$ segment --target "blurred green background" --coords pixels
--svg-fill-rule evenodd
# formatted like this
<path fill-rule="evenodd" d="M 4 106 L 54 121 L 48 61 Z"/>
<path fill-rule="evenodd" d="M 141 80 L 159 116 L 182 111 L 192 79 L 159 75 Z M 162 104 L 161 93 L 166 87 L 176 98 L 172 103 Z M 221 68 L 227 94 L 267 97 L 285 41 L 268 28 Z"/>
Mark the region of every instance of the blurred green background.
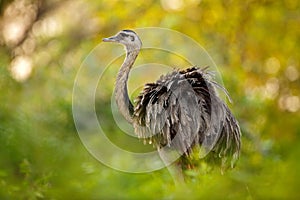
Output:
<path fill-rule="evenodd" d="M 93 1 L 81 0 L 1 0 L 0 5 L 1 16 L 0 21 L 0 154 L 0 199 L 178 199 L 294 199 L 299 198 L 300 172 L 300 90 L 299 67 L 300 55 L 300 2 L 296 0 L 247 0 L 243 1 L 219 0 L 152 0 L 138 1 L 97 0 Z M 236 168 L 221 176 L 219 169 L 212 169 L 203 162 L 199 171 L 186 171 L 189 176 L 187 187 L 176 189 L 166 169 L 146 174 L 129 174 L 113 170 L 101 164 L 90 155 L 80 141 L 74 125 L 72 113 L 72 89 L 74 80 L 81 63 L 89 52 L 100 42 L 102 37 L 112 35 L 122 29 L 131 29 L 153 26 L 168 28 L 181 32 L 193 38 L 207 50 L 221 71 L 224 83 L 234 102 L 230 107 L 240 123 L 243 134 L 243 150 Z M 96 106 L 103 109 L 102 115 L 110 117 L 109 106 L 110 96 L 103 93 Z M 112 137 L 119 132 L 113 120 L 106 120 Z M 113 90 L 113 84 L 108 83 L 107 90 Z M 98 67 L 104 67 L 99 60 Z"/>

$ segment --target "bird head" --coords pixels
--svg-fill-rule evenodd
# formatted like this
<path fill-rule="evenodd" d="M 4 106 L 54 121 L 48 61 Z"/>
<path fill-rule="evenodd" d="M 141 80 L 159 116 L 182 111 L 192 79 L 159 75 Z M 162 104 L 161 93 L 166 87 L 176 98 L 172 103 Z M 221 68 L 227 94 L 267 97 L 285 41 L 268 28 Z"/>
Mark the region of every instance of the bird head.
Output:
<path fill-rule="evenodd" d="M 139 37 L 134 31 L 130 30 L 122 30 L 115 35 L 107 38 L 103 38 L 102 42 L 114 42 L 122 44 L 126 47 L 127 50 L 136 50 L 141 48 L 142 44 L 142 43 Z"/>

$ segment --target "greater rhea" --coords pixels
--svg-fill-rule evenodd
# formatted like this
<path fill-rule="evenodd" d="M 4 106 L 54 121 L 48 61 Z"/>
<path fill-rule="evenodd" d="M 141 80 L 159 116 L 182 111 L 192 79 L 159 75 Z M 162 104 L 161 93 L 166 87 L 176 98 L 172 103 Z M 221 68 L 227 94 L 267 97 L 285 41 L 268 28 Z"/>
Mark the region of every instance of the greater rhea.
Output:
<path fill-rule="evenodd" d="M 241 132 L 237 121 L 225 103 L 219 97 L 216 88 L 220 88 L 227 92 L 224 88 L 214 81 L 207 67 L 203 68 L 191 67 L 184 70 L 175 70 L 163 76 L 154 83 L 149 83 L 145 85 L 143 90 L 136 99 L 134 106 L 131 102 L 128 95 L 127 84 L 130 71 L 142 47 L 142 43 L 138 35 L 133 30 L 123 30 L 111 37 L 102 39 L 105 42 L 114 42 L 119 43 L 125 46 L 126 53 L 126 57 L 118 73 L 115 88 L 115 96 L 117 105 L 120 112 L 128 122 L 132 124 L 137 135 L 148 143 L 153 144 L 157 149 L 163 161 L 168 165 L 171 158 L 168 158 L 169 150 L 176 151 L 181 155 L 183 159 L 190 156 L 195 148 L 202 147 L 208 151 L 208 156 L 219 159 L 222 167 L 227 166 L 227 163 L 231 163 L 231 168 L 239 157 L 241 144 Z M 187 162 L 180 162 L 183 167 L 187 167 Z"/>

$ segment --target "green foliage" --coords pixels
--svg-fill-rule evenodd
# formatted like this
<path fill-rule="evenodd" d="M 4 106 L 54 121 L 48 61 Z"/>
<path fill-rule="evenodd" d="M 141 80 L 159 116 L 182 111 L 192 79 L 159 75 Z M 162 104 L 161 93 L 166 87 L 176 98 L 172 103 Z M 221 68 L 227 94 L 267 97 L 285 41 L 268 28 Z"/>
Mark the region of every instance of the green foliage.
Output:
<path fill-rule="evenodd" d="M 0 199 L 183 199 L 299 199 L 298 187 L 300 183 L 300 164 L 298 160 L 300 156 L 299 72 L 300 50 L 300 2 L 291 0 L 274 1 L 270 0 L 225 1 L 217 0 L 212 1 L 182 0 L 179 7 L 168 7 L 167 0 L 127 1 L 65 1 L 50 1 L 40 1 L 40 13 L 23 34 L 23 42 L 10 42 L 3 35 L 0 39 L 0 65 Z M 235 169 L 228 171 L 222 176 L 218 168 L 213 168 L 203 161 L 199 161 L 199 168 L 185 171 L 188 178 L 186 186 L 175 187 L 166 169 L 146 174 L 129 174 L 113 170 L 101 164 L 90 155 L 82 144 L 76 132 L 72 114 L 72 86 L 81 62 L 89 51 L 100 42 L 101 37 L 108 36 L 121 29 L 145 27 L 146 26 L 157 26 L 174 29 L 190 36 L 207 49 L 221 71 L 225 85 L 234 102 L 231 106 L 240 123 L 243 134 L 243 144 L 241 157 Z M 111 133 L 110 138 L 120 146 L 125 146 L 130 139 L 124 137 L 112 119 L 109 105 L 114 80 L 107 80 L 107 85 L 97 94 L 96 109 L 100 118 L 105 119 L 105 130 Z M 30 75 L 26 80 L 17 80 L 11 71 L 14 59 L 19 56 L 25 56 L 31 59 L 34 66 Z M 9 15 L 5 13 L 13 2 L 23 2 L 22 1 L 5 1 L 5 9 L 1 3 L 2 20 L 0 24 L 1 30 L 7 30 L 6 21 Z M 114 77 L 117 68 L 107 72 Z M 101 60 L 97 60 L 96 64 L 102 68 Z M 39 1 L 25 1 L 26 5 Z M 144 77 L 136 77 L 135 81 L 141 81 Z M 123 60 L 116 60 L 117 66 Z M 137 144 L 138 148 L 142 149 L 142 144 Z M 133 91 L 135 97 L 139 91 Z"/>

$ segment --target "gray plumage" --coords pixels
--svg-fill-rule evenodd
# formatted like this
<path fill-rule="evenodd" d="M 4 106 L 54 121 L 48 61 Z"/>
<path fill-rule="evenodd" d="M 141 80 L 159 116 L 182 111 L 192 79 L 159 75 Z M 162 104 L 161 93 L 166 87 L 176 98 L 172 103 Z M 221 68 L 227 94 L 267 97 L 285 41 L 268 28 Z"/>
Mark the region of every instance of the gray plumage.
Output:
<path fill-rule="evenodd" d="M 145 143 L 149 143 L 160 149 L 166 146 L 172 147 L 181 154 L 187 157 L 192 153 L 194 148 L 198 147 L 203 149 L 207 152 L 209 156 L 217 157 L 221 162 L 224 167 L 229 159 L 232 167 L 239 156 L 241 144 L 241 133 L 238 123 L 225 103 L 219 98 L 215 88 L 220 88 L 227 92 L 224 88 L 213 81 L 211 74 L 207 67 L 201 69 L 196 67 L 192 67 L 185 70 L 176 70 L 166 75 L 162 76 L 154 83 L 148 83 L 135 101 L 135 107 L 129 100 L 127 89 L 127 81 L 130 70 L 138 54 L 142 44 L 136 33 L 130 30 L 124 30 L 112 37 L 103 39 L 103 41 L 120 43 L 124 45 L 126 49 L 126 58 L 120 69 L 117 78 L 115 91 L 116 101 L 120 111 L 127 121 L 133 124 L 135 132 Z"/>

